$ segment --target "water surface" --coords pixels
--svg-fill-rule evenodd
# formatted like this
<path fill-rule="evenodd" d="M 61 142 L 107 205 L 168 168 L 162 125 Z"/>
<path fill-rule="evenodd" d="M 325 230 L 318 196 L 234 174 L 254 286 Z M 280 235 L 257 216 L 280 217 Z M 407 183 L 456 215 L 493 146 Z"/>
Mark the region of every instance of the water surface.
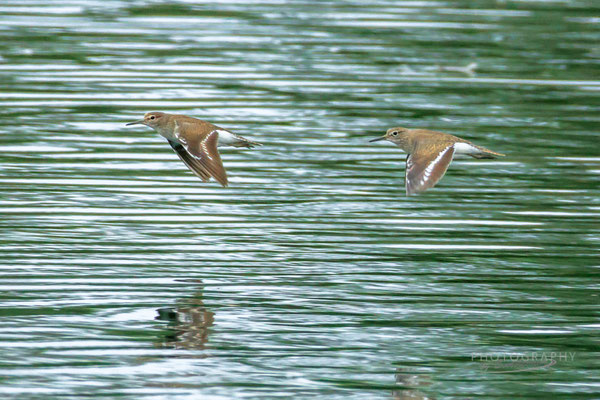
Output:
<path fill-rule="evenodd" d="M 0 266 L 2 270 L 0 314 L 0 392 L 14 398 L 262 398 L 594 398 L 598 391 L 598 275 L 600 239 L 600 156 L 598 134 L 600 101 L 598 4 L 593 1 L 357 1 L 163 2 L 6 0 L 0 7 Z M 186 169 L 164 140 L 145 127 L 126 128 L 124 124 L 153 109 L 201 117 L 265 144 L 253 150 L 223 149 L 222 156 L 229 175 L 229 189 L 201 182 Z M 500 160 L 455 160 L 439 186 L 421 196 L 404 196 L 404 154 L 390 144 L 367 142 L 395 125 L 443 130 L 508 155 Z M 555 363 L 501 361 L 498 357 L 535 355 Z"/>

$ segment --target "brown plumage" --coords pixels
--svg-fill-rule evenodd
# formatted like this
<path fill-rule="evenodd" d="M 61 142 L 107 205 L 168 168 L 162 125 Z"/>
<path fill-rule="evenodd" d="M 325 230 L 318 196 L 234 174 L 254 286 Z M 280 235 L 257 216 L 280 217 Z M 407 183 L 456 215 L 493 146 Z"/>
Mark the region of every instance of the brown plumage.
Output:
<path fill-rule="evenodd" d="M 206 183 L 212 177 L 224 187 L 228 187 L 228 179 L 217 146 L 227 146 L 251 148 L 260 144 L 237 135 L 206 121 L 183 115 L 178 115 L 159 112 L 151 112 L 144 115 L 144 119 L 126 124 L 126 125 L 141 124 L 151 127 L 166 139 L 181 159 L 192 172 Z"/>
<path fill-rule="evenodd" d="M 435 186 L 439 180 L 443 177 L 455 154 L 464 154 L 478 159 L 493 158 L 505 155 L 474 144 L 468 141 L 446 133 L 421 129 L 409 129 L 401 127 L 396 127 L 388 130 L 384 136 L 371 140 L 371 142 L 382 140 L 387 140 L 395 144 L 407 153 L 405 178 L 407 195 L 422 193 L 426 190 Z"/>

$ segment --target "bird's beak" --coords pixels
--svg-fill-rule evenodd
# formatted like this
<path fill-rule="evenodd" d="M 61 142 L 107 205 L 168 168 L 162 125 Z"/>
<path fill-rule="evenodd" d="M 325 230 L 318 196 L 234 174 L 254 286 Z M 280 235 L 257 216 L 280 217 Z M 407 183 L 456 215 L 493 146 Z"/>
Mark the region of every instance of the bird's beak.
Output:
<path fill-rule="evenodd" d="M 125 125 L 128 126 L 138 124 L 145 124 L 145 120 L 141 119 L 143 120 L 140 120 L 128 123 Z"/>
<path fill-rule="evenodd" d="M 375 142 L 383 140 L 386 140 L 386 136 L 384 134 L 384 136 L 370 140 L 369 142 Z"/>

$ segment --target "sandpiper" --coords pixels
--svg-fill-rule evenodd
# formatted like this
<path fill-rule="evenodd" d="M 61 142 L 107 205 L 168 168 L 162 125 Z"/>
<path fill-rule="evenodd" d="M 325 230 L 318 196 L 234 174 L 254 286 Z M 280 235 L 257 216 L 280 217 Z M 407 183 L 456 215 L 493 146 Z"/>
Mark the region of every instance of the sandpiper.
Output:
<path fill-rule="evenodd" d="M 474 144 L 468 141 L 452 135 L 440 132 L 422 129 L 411 129 L 400 127 L 395 127 L 387 130 L 386 135 L 369 141 L 373 142 L 384 140 L 394 143 L 407 153 L 405 178 L 406 190 L 407 195 L 422 193 L 426 190 L 433 187 L 444 175 L 455 154 L 463 154 L 479 159 L 491 159 L 504 155 Z"/>
<path fill-rule="evenodd" d="M 206 121 L 183 115 L 170 114 L 161 112 L 149 112 L 140 120 L 128 123 L 126 125 L 142 124 L 152 128 L 165 138 L 181 159 L 191 171 L 205 182 L 209 181 L 211 176 L 217 180 L 224 188 L 228 186 L 227 174 L 223 166 L 217 146 L 228 146 L 252 148 L 261 144 L 242 137 Z"/>

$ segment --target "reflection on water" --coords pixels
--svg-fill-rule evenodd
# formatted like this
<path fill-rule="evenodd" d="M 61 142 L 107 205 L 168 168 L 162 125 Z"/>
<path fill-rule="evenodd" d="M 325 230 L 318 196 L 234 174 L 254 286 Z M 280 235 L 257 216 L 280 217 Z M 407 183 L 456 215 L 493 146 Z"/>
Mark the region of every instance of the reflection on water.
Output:
<path fill-rule="evenodd" d="M 208 342 L 209 328 L 214 324 L 214 313 L 205 308 L 202 298 L 202 289 L 200 288 L 191 298 L 178 300 L 178 303 L 186 303 L 184 305 L 173 308 L 162 308 L 157 310 L 158 314 L 156 319 L 161 321 L 168 322 L 168 330 L 170 331 L 160 345 L 175 349 L 203 350 Z M 202 284 L 199 280 L 196 284 Z"/>
<path fill-rule="evenodd" d="M 20 398 L 269 398 L 273 397 L 336 398 L 593 398 L 597 392 L 598 328 L 597 264 L 600 245 L 600 154 L 598 147 L 600 84 L 596 70 L 600 56 L 597 1 L 428 1 L 272 1 L 166 2 L 71 0 L 65 2 L 4 0 L 0 5 L 0 314 L 0 393 Z M 256 152 L 223 149 L 224 164 L 232 178 L 228 189 L 200 182 L 154 132 L 126 130 L 124 124 L 154 109 L 204 118 L 265 144 Z M 391 145 L 373 146 L 368 140 L 397 125 L 446 131 L 508 155 L 495 162 L 454 161 L 442 182 L 424 196 L 404 197 L 404 155 Z M 574 359 L 531 374 L 487 374 L 471 354 L 575 352 Z"/>
<path fill-rule="evenodd" d="M 396 383 L 403 388 L 392 392 L 392 400 L 435 400 L 435 397 L 431 397 L 420 390 L 421 388 L 425 388 L 431 384 L 429 375 L 417 375 L 409 374 L 399 368 L 396 374 L 395 373 Z"/>

